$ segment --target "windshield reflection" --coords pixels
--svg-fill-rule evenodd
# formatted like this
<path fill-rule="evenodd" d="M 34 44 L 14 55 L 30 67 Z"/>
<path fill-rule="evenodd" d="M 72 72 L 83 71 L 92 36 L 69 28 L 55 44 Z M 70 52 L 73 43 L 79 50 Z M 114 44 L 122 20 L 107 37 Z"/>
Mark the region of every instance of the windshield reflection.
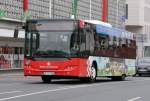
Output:
<path fill-rule="evenodd" d="M 33 51 L 33 56 L 36 57 L 69 57 L 70 53 L 70 39 L 72 32 L 38 32 L 39 36 L 39 40 L 37 41 L 40 41 L 35 44 L 33 44 L 35 42 L 32 42 L 32 44 L 35 45 L 38 43 L 39 44 L 37 48 L 34 50 Z M 37 33 L 35 32 L 34 32 L 32 33 Z M 32 40 L 34 41 L 34 39 Z"/>

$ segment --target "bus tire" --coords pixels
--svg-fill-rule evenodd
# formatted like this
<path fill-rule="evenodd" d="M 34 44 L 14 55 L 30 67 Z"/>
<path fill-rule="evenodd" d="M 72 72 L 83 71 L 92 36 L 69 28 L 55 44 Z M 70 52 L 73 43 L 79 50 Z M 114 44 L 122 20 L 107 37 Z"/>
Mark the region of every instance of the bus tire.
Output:
<path fill-rule="evenodd" d="M 44 84 L 45 83 L 50 83 L 51 81 L 51 77 L 49 76 L 41 76 L 41 78 Z"/>
<path fill-rule="evenodd" d="M 81 81 L 87 83 L 92 83 L 96 81 L 97 74 L 97 70 L 95 66 L 93 65 L 92 65 L 90 73 L 90 75 L 91 76 L 87 77 L 80 78 Z"/>
<path fill-rule="evenodd" d="M 92 83 L 96 81 L 97 74 L 97 70 L 95 65 L 93 64 L 91 67 L 90 76 L 88 78 L 88 82 Z"/>
<path fill-rule="evenodd" d="M 119 81 L 124 81 L 126 77 L 126 75 L 124 73 L 123 75 L 119 77 Z"/>

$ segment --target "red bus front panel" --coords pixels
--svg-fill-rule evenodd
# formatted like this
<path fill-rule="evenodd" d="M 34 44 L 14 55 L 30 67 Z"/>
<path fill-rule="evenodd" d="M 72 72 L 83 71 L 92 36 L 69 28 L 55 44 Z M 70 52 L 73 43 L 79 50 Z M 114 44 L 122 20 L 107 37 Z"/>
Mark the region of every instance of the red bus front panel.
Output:
<path fill-rule="evenodd" d="M 29 65 L 25 65 L 24 70 L 24 75 L 27 76 L 35 76 L 46 75 L 61 76 L 68 76 L 83 77 L 87 77 L 88 75 L 87 63 L 87 59 L 85 59 L 73 58 L 73 59 L 61 61 L 36 61 L 30 60 L 30 61 Z"/>

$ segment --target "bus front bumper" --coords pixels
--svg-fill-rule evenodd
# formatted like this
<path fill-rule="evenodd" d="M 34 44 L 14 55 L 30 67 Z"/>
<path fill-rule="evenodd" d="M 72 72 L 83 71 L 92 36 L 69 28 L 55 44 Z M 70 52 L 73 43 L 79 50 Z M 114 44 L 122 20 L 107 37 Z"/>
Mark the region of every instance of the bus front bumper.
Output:
<path fill-rule="evenodd" d="M 24 71 L 24 76 L 40 76 L 44 75 L 51 76 L 63 76 L 78 77 L 83 77 L 86 75 L 84 75 L 81 73 L 80 73 L 78 68 L 69 69 L 61 70 L 43 70 L 37 69 L 25 68 Z"/>

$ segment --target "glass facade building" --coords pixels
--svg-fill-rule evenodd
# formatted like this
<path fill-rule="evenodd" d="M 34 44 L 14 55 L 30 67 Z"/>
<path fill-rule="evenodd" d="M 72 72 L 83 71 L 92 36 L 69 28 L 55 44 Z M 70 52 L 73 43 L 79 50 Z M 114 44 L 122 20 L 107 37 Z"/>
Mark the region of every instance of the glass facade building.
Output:
<path fill-rule="evenodd" d="M 126 13 L 126 0 L 108 0 L 108 22 L 112 24 L 112 25 L 121 29 L 125 29 L 125 25 Z"/>
<path fill-rule="evenodd" d="M 0 8 L 1 12 L 4 12 L 3 17 L 5 17 L 15 19 L 22 20 L 24 15 L 23 12 L 23 0 L 0 0 Z M 29 10 L 28 14 L 30 17 L 31 18 L 48 18 L 49 14 L 49 0 L 28 0 L 29 6 L 28 5 Z"/>
<path fill-rule="evenodd" d="M 72 6 L 73 0 L 28 0 L 29 5 L 28 6 L 28 15 L 30 19 L 47 18 L 70 18 L 72 14 Z M 103 0 L 78 0 L 77 11 L 77 18 L 80 19 L 88 19 L 101 20 L 102 18 L 102 9 L 103 5 L 102 4 Z M 125 18 L 126 0 L 108 0 L 108 22 L 112 24 L 117 27 L 121 28 L 124 27 L 123 25 Z M 24 15 L 23 12 L 23 0 L 0 0 L 0 12 L 1 17 L 11 18 L 13 19 L 22 20 Z"/>
<path fill-rule="evenodd" d="M 91 2 L 90 4 L 90 0 L 80 0 L 78 1 L 77 14 L 77 18 L 80 19 L 88 19 L 101 20 L 102 18 L 102 9 L 103 5 L 102 4 L 103 0 L 91 0 Z M 126 0 L 108 0 L 108 23 L 110 23 L 114 26 L 122 29 L 123 28 L 124 30 L 125 26 L 125 22 L 126 10 L 125 12 L 126 8 Z M 72 12 L 72 0 L 53 0 L 51 1 L 52 5 L 51 9 L 52 13 L 51 14 L 52 18 L 70 18 L 72 13 L 71 10 Z M 91 9 L 90 7 L 91 5 Z"/>

